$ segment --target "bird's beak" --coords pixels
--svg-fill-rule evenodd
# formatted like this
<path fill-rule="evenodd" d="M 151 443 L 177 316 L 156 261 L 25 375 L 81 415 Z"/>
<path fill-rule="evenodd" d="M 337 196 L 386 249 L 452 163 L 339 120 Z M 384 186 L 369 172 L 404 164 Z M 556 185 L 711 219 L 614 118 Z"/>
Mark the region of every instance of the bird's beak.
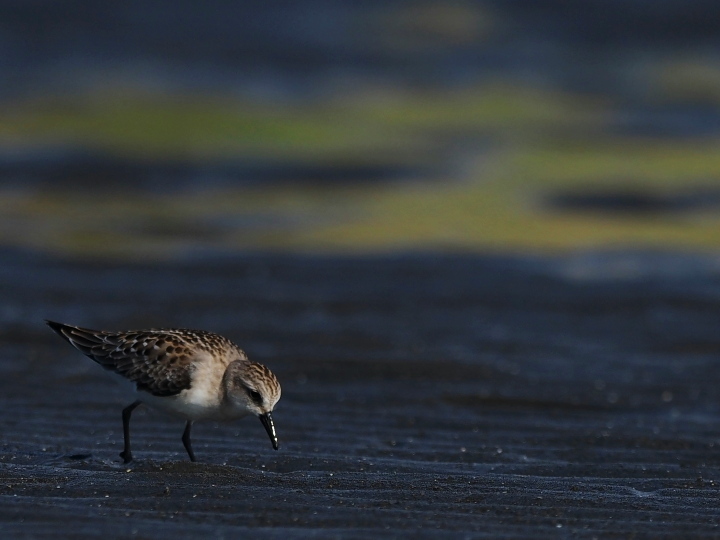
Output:
<path fill-rule="evenodd" d="M 275 429 L 272 417 L 270 412 L 258 416 L 270 438 L 272 445 L 275 450 L 278 450 L 278 440 Z"/>

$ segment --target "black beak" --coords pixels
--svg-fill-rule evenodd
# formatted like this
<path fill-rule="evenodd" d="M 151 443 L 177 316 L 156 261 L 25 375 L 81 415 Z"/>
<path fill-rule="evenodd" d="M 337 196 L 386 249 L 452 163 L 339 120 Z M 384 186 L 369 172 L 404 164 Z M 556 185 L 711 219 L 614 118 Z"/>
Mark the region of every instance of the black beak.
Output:
<path fill-rule="evenodd" d="M 278 450 L 278 439 L 276 434 L 274 425 L 272 417 L 270 412 L 258 416 L 270 438 L 272 445 L 275 450 Z"/>

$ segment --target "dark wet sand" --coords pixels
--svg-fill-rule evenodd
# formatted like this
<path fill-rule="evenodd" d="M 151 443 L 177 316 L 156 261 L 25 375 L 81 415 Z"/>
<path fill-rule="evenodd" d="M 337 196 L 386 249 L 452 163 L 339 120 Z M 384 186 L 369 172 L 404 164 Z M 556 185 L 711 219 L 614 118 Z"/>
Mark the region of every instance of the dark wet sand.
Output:
<path fill-rule="evenodd" d="M 720 275 L 713 264 L 681 257 L 636 257 L 634 266 L 617 253 L 608 268 L 619 273 L 615 278 L 586 261 L 434 256 L 353 259 L 252 256 L 194 262 L 133 265 L 70 262 L 7 251 L 0 266 L 0 406 L 0 537 L 5 538 L 164 538 L 316 537 L 539 538 L 720 537 L 719 371 Z M 218 331 L 240 343 L 253 358 L 270 365 L 283 383 L 283 397 L 274 415 L 282 447 L 274 453 L 260 422 L 251 418 L 229 425 L 198 424 L 193 435 L 198 464 L 188 462 L 181 443 L 182 422 L 139 410 L 133 418 L 135 463 L 124 467 L 118 456 L 122 442 L 120 411 L 127 402 L 110 378 L 45 327 L 42 318 L 107 329 L 153 326 L 189 326 Z"/>

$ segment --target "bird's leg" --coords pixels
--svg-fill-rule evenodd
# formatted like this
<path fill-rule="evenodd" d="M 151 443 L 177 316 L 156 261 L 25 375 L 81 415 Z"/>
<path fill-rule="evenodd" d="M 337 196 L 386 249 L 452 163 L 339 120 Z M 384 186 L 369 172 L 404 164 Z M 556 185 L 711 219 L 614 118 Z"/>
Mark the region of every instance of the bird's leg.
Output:
<path fill-rule="evenodd" d="M 192 421 L 188 420 L 182 437 L 182 441 L 191 461 L 194 462 L 196 461 L 194 453 L 191 444 L 190 434 L 191 434 Z"/>
<path fill-rule="evenodd" d="M 122 414 L 124 442 L 124 450 L 119 454 L 126 464 L 132 461 L 132 456 L 130 444 L 130 420 L 133 410 L 139 406 L 142 402 L 139 400 L 123 409 Z"/>

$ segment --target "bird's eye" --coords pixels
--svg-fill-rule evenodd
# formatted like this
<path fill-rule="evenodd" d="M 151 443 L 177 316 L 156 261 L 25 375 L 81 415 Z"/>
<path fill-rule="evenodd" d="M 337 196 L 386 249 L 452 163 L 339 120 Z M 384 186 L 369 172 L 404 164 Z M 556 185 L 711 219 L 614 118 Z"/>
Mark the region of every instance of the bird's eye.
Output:
<path fill-rule="evenodd" d="M 257 402 L 255 403 L 261 404 L 262 402 L 262 397 L 260 393 L 254 390 L 249 390 L 249 394 L 253 401 Z"/>

